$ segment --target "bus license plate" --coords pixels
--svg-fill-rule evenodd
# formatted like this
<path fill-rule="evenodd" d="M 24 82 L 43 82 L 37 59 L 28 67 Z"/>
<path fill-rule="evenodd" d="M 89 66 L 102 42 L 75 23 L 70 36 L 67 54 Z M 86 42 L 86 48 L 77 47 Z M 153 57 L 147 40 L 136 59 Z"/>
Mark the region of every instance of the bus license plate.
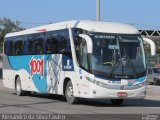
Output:
<path fill-rule="evenodd" d="M 118 92 L 117 95 L 119 97 L 127 97 L 128 93 L 127 95 L 127 92 Z"/>

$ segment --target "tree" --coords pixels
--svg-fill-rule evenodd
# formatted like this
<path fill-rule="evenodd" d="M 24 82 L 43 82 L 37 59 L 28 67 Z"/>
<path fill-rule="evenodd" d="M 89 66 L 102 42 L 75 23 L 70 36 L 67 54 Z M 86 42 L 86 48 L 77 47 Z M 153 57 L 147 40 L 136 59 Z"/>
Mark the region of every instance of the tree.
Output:
<path fill-rule="evenodd" d="M 17 20 L 18 21 L 13 21 L 10 19 L 5 17 L 1 19 L 0 17 L 0 53 L 2 53 L 3 45 L 3 41 L 6 34 L 12 32 L 17 32 L 23 30 L 24 30 L 24 28 L 20 26 L 20 24 L 21 22 Z"/>

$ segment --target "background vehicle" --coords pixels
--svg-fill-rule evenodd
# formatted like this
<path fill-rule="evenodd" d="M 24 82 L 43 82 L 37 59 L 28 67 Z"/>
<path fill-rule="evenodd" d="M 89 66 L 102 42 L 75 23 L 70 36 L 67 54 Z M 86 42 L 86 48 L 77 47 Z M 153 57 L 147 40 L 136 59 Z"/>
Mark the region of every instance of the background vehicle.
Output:
<path fill-rule="evenodd" d="M 66 21 L 68 22 L 57 23 L 26 30 L 19 32 L 7 34 L 5 38 L 4 47 L 4 76 L 3 82 L 4 86 L 11 88 L 16 90 L 17 95 L 21 95 L 27 91 L 32 91 L 36 92 L 53 94 L 64 95 L 68 103 L 72 104 L 77 102 L 77 98 L 110 99 L 113 104 L 118 105 L 122 104 L 124 99 L 143 99 L 146 94 L 146 68 L 143 44 L 143 39 L 137 29 L 132 26 L 124 24 L 116 23 L 93 21 Z"/>
<path fill-rule="evenodd" d="M 147 76 L 147 82 L 150 84 L 159 85 L 160 83 L 160 68 L 148 68 L 147 73 L 148 73 Z"/>

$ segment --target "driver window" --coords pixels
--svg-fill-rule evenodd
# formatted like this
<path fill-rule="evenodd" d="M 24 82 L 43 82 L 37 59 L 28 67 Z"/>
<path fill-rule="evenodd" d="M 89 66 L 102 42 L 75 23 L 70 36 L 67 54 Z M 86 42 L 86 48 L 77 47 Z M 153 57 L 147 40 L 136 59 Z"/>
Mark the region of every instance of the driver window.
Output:
<path fill-rule="evenodd" d="M 87 59 L 87 46 L 85 40 L 82 40 L 82 41 L 80 45 L 80 66 L 81 64 L 83 68 L 84 67 L 86 69 L 88 69 L 88 65 L 87 62 L 88 64 Z"/>
<path fill-rule="evenodd" d="M 82 29 L 76 29 L 78 28 L 74 29 L 73 28 L 73 32 L 72 30 L 73 34 L 74 42 L 76 54 L 78 63 L 79 63 L 79 65 L 85 69 L 88 69 L 89 66 L 88 65 L 87 48 L 86 41 L 80 37 L 79 38 L 79 34 L 85 34 L 88 32 Z"/>
<path fill-rule="evenodd" d="M 85 40 L 83 40 L 83 39 L 79 37 L 78 40 L 79 38 L 79 43 L 78 41 L 79 45 L 78 43 L 76 47 L 76 52 L 79 65 L 86 69 L 88 69 L 87 55 L 87 46 Z"/>

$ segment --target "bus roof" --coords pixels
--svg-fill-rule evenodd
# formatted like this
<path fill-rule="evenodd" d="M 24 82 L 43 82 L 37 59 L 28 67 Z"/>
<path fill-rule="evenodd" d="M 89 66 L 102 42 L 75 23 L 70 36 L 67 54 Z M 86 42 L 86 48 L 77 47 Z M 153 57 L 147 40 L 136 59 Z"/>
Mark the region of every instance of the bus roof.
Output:
<path fill-rule="evenodd" d="M 64 29 L 69 28 L 79 28 L 84 29 L 89 31 L 98 32 L 110 33 L 121 34 L 140 34 L 138 30 L 134 27 L 130 25 L 119 23 L 110 22 L 94 21 L 85 20 L 77 21 L 79 20 L 75 20 L 73 21 L 68 21 L 62 22 L 51 24 L 46 25 L 25 30 L 18 32 L 10 33 L 5 36 L 8 37 L 9 37 L 22 35 L 36 33 L 44 32 L 48 31 Z"/>

